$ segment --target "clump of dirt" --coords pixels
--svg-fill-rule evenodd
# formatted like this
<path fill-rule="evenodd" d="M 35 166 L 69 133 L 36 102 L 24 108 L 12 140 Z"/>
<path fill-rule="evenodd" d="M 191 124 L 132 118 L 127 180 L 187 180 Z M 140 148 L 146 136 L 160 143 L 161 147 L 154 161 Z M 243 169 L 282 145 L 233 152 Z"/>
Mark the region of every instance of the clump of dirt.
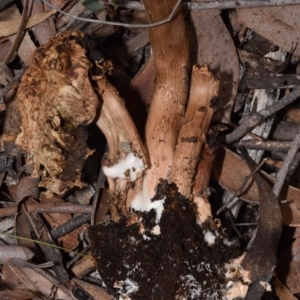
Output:
<path fill-rule="evenodd" d="M 209 245 L 204 237 L 203 228 L 196 224 L 196 217 L 192 203 L 179 194 L 175 185 L 162 182 L 158 188 L 159 199 L 165 194 L 164 212 L 158 225 L 155 221 L 156 214 L 154 210 L 147 213 L 135 212 L 138 217 L 139 223 L 130 224 L 129 220 L 124 217 L 117 223 L 113 222 L 102 223 L 90 228 L 89 232 L 92 252 L 97 262 L 99 272 L 108 290 L 118 299 L 124 299 L 128 296 L 132 299 L 171 299 L 221 299 L 225 282 L 224 273 L 224 263 L 228 262 L 230 258 L 237 257 L 240 253 L 238 246 L 229 246 L 224 243 L 224 239 L 217 237 L 213 245 Z"/>

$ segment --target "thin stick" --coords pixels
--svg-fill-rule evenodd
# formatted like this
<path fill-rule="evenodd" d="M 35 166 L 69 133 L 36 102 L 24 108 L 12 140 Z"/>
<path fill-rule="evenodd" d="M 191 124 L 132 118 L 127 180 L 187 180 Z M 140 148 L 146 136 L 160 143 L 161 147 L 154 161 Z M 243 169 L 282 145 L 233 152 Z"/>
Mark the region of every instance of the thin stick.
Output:
<path fill-rule="evenodd" d="M 300 0 L 250 0 L 252 1 L 246 0 L 234 1 L 230 0 L 224 1 L 205 1 L 197 3 L 187 2 L 182 3 L 181 5 L 183 9 L 194 10 L 224 9 L 245 8 L 265 7 L 280 6 L 295 5 L 300 4 Z M 141 10 L 145 10 L 144 6 L 142 3 L 135 1 L 130 1 L 126 3 L 126 1 L 118 1 L 118 4 L 129 9 Z"/>
<path fill-rule="evenodd" d="M 261 141 L 253 139 L 248 139 L 250 140 L 244 140 L 240 142 L 240 146 L 241 145 L 248 149 L 260 150 L 269 151 L 283 151 L 287 152 L 290 148 L 292 146 L 292 142 L 288 141 L 270 141 L 272 140 L 266 141 Z"/>
<path fill-rule="evenodd" d="M 267 118 L 273 115 L 300 97 L 300 88 L 298 87 L 290 93 L 283 97 L 278 101 L 264 109 L 258 112 L 251 115 L 237 128 L 232 132 L 223 137 L 222 141 L 229 144 L 238 140 L 243 136 L 249 131 L 262 122 Z"/>
<path fill-rule="evenodd" d="M 90 222 L 91 216 L 90 214 L 81 214 L 71 219 L 67 222 L 62 225 L 61 225 L 50 230 L 50 233 L 53 239 L 56 239 L 67 234 L 68 233 L 78 228 L 82 225 Z"/>
<path fill-rule="evenodd" d="M 84 21 L 84 22 L 97 23 L 108 25 L 125 27 L 134 28 L 150 28 L 158 26 L 164 24 L 168 22 L 172 19 L 175 14 L 175 13 L 181 2 L 181 0 L 178 0 L 172 11 L 167 18 L 164 19 L 158 22 L 147 24 L 132 24 L 116 22 L 113 22 L 95 19 L 89 19 L 80 17 L 73 15 L 70 14 L 54 6 L 46 0 L 42 0 L 45 4 L 59 12 L 63 14 L 71 17 L 77 20 Z"/>
<path fill-rule="evenodd" d="M 9 51 L 4 60 L 4 63 L 7 64 L 9 63 L 15 52 L 19 47 L 22 39 L 23 33 L 26 28 L 26 26 L 28 19 L 27 17 L 28 13 L 29 0 L 25 0 L 25 2 L 22 14 L 21 21 L 19 26 L 18 31 L 11 47 Z"/>
<path fill-rule="evenodd" d="M 230 225 L 239 226 L 256 226 L 259 224 L 257 223 L 234 223 Z"/>
<path fill-rule="evenodd" d="M 300 147 L 300 134 L 297 134 L 295 137 L 291 147 L 287 154 L 287 155 L 284 161 L 283 165 L 277 174 L 276 179 L 277 177 L 277 179 L 273 188 L 273 191 L 277 198 L 278 198 L 284 183 L 289 167 L 294 159 Z"/>
<path fill-rule="evenodd" d="M 35 204 L 28 204 L 27 207 L 28 212 L 33 213 L 31 212 L 46 213 L 72 213 L 81 214 L 88 213 L 90 214 L 92 210 L 92 206 L 88 205 L 78 205 L 71 203 L 39 203 Z M 11 216 L 16 214 L 18 209 L 16 205 L 12 207 L 1 208 L 0 211 L 0 217 L 4 217 Z"/>
<path fill-rule="evenodd" d="M 216 215 L 218 215 L 229 205 L 236 199 L 234 198 L 240 197 L 238 196 L 242 195 L 244 188 L 247 183 L 253 176 L 261 167 L 265 162 L 265 160 L 261 160 L 263 161 L 247 176 L 245 178 L 243 182 L 237 192 L 227 201 L 222 206 L 216 213 Z"/>

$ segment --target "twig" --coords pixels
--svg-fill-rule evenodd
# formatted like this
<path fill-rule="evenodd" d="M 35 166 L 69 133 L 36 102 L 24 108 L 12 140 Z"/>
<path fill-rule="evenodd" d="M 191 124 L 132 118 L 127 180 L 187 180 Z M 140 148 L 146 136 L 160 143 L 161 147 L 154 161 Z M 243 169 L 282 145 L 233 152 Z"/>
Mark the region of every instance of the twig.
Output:
<path fill-rule="evenodd" d="M 66 263 L 66 267 L 68 270 L 71 266 L 85 255 L 87 254 L 90 249 L 90 246 L 89 245 L 85 247 L 81 251 L 76 253 L 72 259 Z"/>
<path fill-rule="evenodd" d="M 239 226 L 257 226 L 258 223 L 234 223 L 230 225 Z"/>
<path fill-rule="evenodd" d="M 91 225 L 94 225 L 95 223 L 95 214 L 98 206 L 98 202 L 100 191 L 100 189 L 104 187 L 106 176 L 104 173 L 102 168 L 100 168 L 98 177 L 95 189 L 95 193 L 93 197 L 92 204 L 92 211 L 90 221 L 91 219 Z M 105 152 L 102 158 L 103 159 L 107 154 L 109 150 L 108 148 L 108 144 L 106 142 Z"/>
<path fill-rule="evenodd" d="M 205 1 L 197 3 L 188 2 L 184 2 L 181 4 L 183 9 L 194 10 L 224 9 L 245 8 L 264 7 L 280 6 L 293 5 L 300 4 L 300 0 L 250 0 L 252 1 L 246 0 L 235 1 L 229 0 L 223 1 Z M 145 10 L 144 6 L 142 3 L 135 1 L 127 1 L 129 2 L 119 0 L 117 3 L 118 4 L 129 9 L 141 10 Z"/>
<path fill-rule="evenodd" d="M 108 25 L 125 27 L 134 28 L 150 28 L 158 26 L 164 24 L 168 22 L 172 19 L 175 14 L 175 13 L 181 2 L 181 0 L 178 0 L 172 11 L 168 16 L 168 17 L 158 22 L 156 22 L 148 24 L 132 24 L 116 22 L 104 21 L 106 20 L 90 19 L 84 18 L 73 15 L 70 14 L 54 6 L 46 0 L 42 0 L 45 4 L 59 12 L 63 14 L 71 17 L 78 20 L 86 22 L 103 24 Z"/>
<path fill-rule="evenodd" d="M 231 211 L 229 210 L 228 209 L 228 214 L 231 224 L 231 225 L 234 230 L 238 235 L 241 239 L 242 237 L 242 235 L 241 234 L 235 226 L 234 223 L 234 216 L 233 216 Z"/>
<path fill-rule="evenodd" d="M 244 140 L 240 142 L 240 144 L 248 149 L 260 150 L 269 151 L 288 151 L 292 145 L 292 142 L 288 141 L 261 141 L 253 139 L 247 139 L 249 140 Z"/>
<path fill-rule="evenodd" d="M 87 213 L 91 214 L 92 208 L 90 205 L 78 205 L 71 203 L 38 203 L 36 204 L 28 204 L 27 207 L 28 212 L 33 213 L 31 212 L 46 213 L 77 213 L 75 214 L 83 213 L 81 214 Z M 5 217 L 15 215 L 17 212 L 17 206 L 12 207 L 0 208 L 0 217 Z"/>
<path fill-rule="evenodd" d="M 90 214 L 82 214 L 72 219 L 60 226 L 56 227 L 49 231 L 53 239 L 56 239 L 67 234 L 68 233 L 76 229 L 82 225 L 89 222 L 91 218 Z"/>
<path fill-rule="evenodd" d="M 22 39 L 23 33 L 23 32 L 26 28 L 26 26 L 28 19 L 27 17 L 28 13 L 29 0 L 25 0 L 24 8 L 23 9 L 22 16 L 18 31 L 11 47 L 9 51 L 4 60 L 4 63 L 7 64 L 9 63 L 15 52 L 19 47 Z"/>
<path fill-rule="evenodd" d="M 258 112 L 251 115 L 247 118 L 245 120 L 241 125 L 232 132 L 223 137 L 222 141 L 229 144 L 238 140 L 243 136 L 249 131 L 262 122 L 267 118 L 273 115 L 300 97 L 300 88 L 297 88 L 290 93 L 285 96 L 278 101 L 264 109 Z"/>
<path fill-rule="evenodd" d="M 296 155 L 299 150 L 300 146 L 300 134 L 296 134 L 295 138 L 289 151 L 288 152 L 283 164 L 276 177 L 277 179 L 273 188 L 273 191 L 277 198 L 278 197 L 280 193 L 284 183 L 284 181 L 288 172 L 289 167 Z"/>
<path fill-rule="evenodd" d="M 239 90 L 252 89 L 280 89 L 295 88 L 300 86 L 300 75 L 290 74 L 245 74 L 242 78 L 242 79 L 239 85 Z"/>
<path fill-rule="evenodd" d="M 238 197 L 241 195 L 242 195 L 244 188 L 249 180 L 253 177 L 253 176 L 261 167 L 265 162 L 265 160 L 261 160 L 263 161 L 257 166 L 256 167 L 248 176 L 246 176 L 243 182 L 239 188 L 229 200 L 224 203 L 220 209 L 216 212 L 216 215 L 218 215 L 228 206 Z"/>

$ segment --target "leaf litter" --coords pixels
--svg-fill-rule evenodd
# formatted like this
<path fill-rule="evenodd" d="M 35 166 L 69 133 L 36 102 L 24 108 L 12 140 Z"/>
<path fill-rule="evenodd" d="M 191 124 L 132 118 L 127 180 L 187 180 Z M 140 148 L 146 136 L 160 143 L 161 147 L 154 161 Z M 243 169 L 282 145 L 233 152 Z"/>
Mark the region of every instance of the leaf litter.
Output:
<path fill-rule="evenodd" d="M 149 286 L 148 293 L 159 296 L 163 286 L 169 293 L 169 299 L 175 299 L 176 295 L 192 299 L 220 299 L 225 284 L 224 274 L 214 281 L 223 270 L 221 266 L 231 258 L 236 257 L 245 247 L 223 245 L 221 235 L 217 237 L 210 247 L 205 240 L 205 235 L 195 223 L 195 214 L 190 202 L 178 195 L 175 202 L 176 187 L 168 185 L 169 196 L 166 200 L 165 209 L 161 219 L 159 235 L 154 234 L 153 228 L 158 225 L 155 221 L 154 212 L 146 213 L 136 212 L 140 222 L 128 226 L 129 217 L 122 217 L 118 224 L 102 219 L 101 224 L 89 229 L 90 233 L 107 236 L 104 240 L 91 236 L 92 251 L 97 260 L 99 271 L 108 269 L 100 275 L 107 285 L 107 290 L 115 292 L 126 298 L 130 291 L 132 299 L 148 299 L 149 295 L 139 296 L 141 292 L 140 286 Z M 281 65 L 263 57 L 266 53 L 248 47 L 254 34 L 259 34 L 268 49 L 275 49 L 277 45 L 289 53 L 297 43 L 297 35 L 299 6 L 287 6 L 279 8 L 236 9 L 230 12 L 224 10 L 207 13 L 192 11 L 192 18 L 185 20 L 195 27 L 195 32 L 201 32 L 202 27 L 207 29 L 192 47 L 199 64 L 218 59 L 213 67 L 220 72 L 225 88 L 215 120 L 227 124 L 218 132 L 223 142 L 226 134 L 232 132 L 231 127 L 238 126 L 242 115 L 239 109 L 231 111 L 238 98 L 246 100 L 245 96 L 253 94 L 253 88 L 264 88 L 263 79 L 246 89 L 249 75 L 267 80 L 275 74 L 268 74 L 268 70 L 285 76 L 284 82 L 281 88 L 279 100 L 286 94 L 289 82 L 298 74 L 298 46 Z M 283 189 L 279 197 L 283 202 L 281 206 L 284 227 L 279 244 L 277 272 L 278 278 L 274 285 L 279 299 L 288 299 L 277 291 L 282 290 L 293 299 L 300 292 L 298 286 L 298 236 L 296 232 L 289 241 L 282 245 L 285 236 L 289 230 L 297 232 L 300 221 L 298 201 L 299 197 L 298 169 L 297 164 L 292 173 L 287 175 Z M 68 29 L 73 31 L 82 30 L 88 33 L 94 33 L 94 37 L 104 40 L 100 48 L 113 47 L 115 56 L 121 58 L 118 68 L 127 68 L 129 83 L 133 76 L 137 66 L 141 66 L 149 56 L 145 40 L 141 40 L 141 47 L 135 47 L 129 56 L 124 55 L 121 41 L 127 41 L 136 36 L 133 29 L 121 32 L 106 25 L 93 27 L 79 22 L 72 22 Z M 5 201 L 1 201 L 1 210 L 16 202 L 23 201 L 21 196 L 45 199 L 50 195 L 36 193 L 36 185 L 31 186 L 28 168 L 21 169 L 27 154 L 20 152 L 12 152 L 11 148 L 5 153 L 8 161 L 14 158 L 14 164 L 6 165 L 3 169 L 5 180 L 2 184 L 1 194 L 6 195 Z M 247 168 L 235 154 L 230 154 L 228 146 L 225 154 L 220 150 L 213 166 L 213 177 L 215 181 L 211 183 L 217 189 L 216 193 L 222 193 L 221 187 L 234 193 L 239 189 L 243 179 L 241 174 L 247 174 Z M 28 62 L 33 50 L 38 44 L 38 31 L 43 27 L 30 22 L 34 28 L 21 44 L 18 56 L 14 56 L 9 68 L 14 72 L 9 74 L 0 73 L 3 88 L 15 72 Z M 223 225 L 228 225 L 227 232 L 237 230 L 236 222 L 256 222 L 255 213 L 257 209 L 252 207 L 259 199 L 255 183 L 251 183 L 251 187 L 240 196 L 245 201 L 235 221 L 230 220 L 225 216 L 228 212 L 221 215 Z M 269 157 L 264 167 L 263 177 L 270 181 L 275 181 L 268 173 L 277 173 L 285 154 L 276 154 L 266 149 L 263 157 Z M 280 124 L 286 120 L 290 123 L 297 122 L 298 105 L 297 96 L 286 109 L 283 105 L 276 113 L 276 122 Z M 39 20 L 32 22 L 41 22 L 47 16 L 52 27 L 65 17 L 59 14 L 53 15 L 52 11 L 44 13 L 40 11 Z M 253 234 L 253 226 L 239 228 L 239 237 L 241 245 L 246 245 Z M 6 37 L 17 30 L 10 32 L 4 30 L 8 23 L 3 22 L 3 31 L 1 43 L 11 44 L 13 39 Z M 10 288 L 17 288 L 12 284 L 16 277 L 5 276 L 8 268 L 2 268 L 3 277 Z M 93 164 L 99 168 L 99 158 L 105 151 L 105 142 L 100 148 L 96 149 L 98 161 Z M 213 212 L 222 205 L 214 200 L 214 192 L 211 197 Z M 243 60 L 236 47 L 245 51 L 250 60 Z M 129 88 L 129 84 L 123 86 L 122 94 L 126 100 Z M 65 200 L 76 201 L 76 196 L 70 195 L 60 195 Z M 14 186 L 21 178 L 23 182 L 28 181 L 28 192 L 25 185 Z M 61 28 L 53 27 L 48 33 L 52 37 Z M 153 71 L 147 78 L 151 83 L 156 82 Z M 81 242 L 75 244 L 80 250 L 86 241 L 83 236 Z M 238 52 L 245 69 L 239 69 Z M 3 8 L 0 19 L 6 14 L 9 8 Z M 137 11 L 131 11 L 131 18 L 137 18 Z M 205 14 L 200 23 L 199 18 L 192 19 L 197 15 Z M 52 1 L 56 6 L 60 6 L 64 1 Z M 37 281 L 32 288 L 42 285 L 37 276 Z M 82 178 L 88 184 L 89 175 L 85 174 Z M 6 94 L 7 107 L 9 111 L 9 98 L 10 94 Z M 16 227 L 27 226 L 25 221 L 16 225 Z M 274 139 L 275 135 L 271 129 L 270 140 Z M 72 11 L 72 2 L 65 9 Z M 83 8 L 78 12 L 91 14 Z M 256 51 L 256 55 L 249 55 L 249 51 Z M 124 249 L 125 253 L 119 254 L 118 249 Z M 8 53 L 2 53 L 2 62 Z M 172 265 L 176 255 L 179 261 Z M 13 87 L 10 91 L 12 95 L 17 87 Z M 47 224 L 51 227 L 52 222 L 48 219 Z M 287 287 L 283 289 L 278 280 Z M 69 299 L 67 293 L 61 298 Z M 257 59 L 259 64 L 250 64 Z M 215 252 L 210 250 L 215 247 L 219 247 Z M 109 250 L 108 255 L 99 256 Z M 203 254 L 207 257 L 207 261 L 203 261 Z M 148 253 L 151 243 L 155 244 Z M 64 254 L 65 259 L 70 260 L 69 256 Z M 232 246 L 237 252 L 232 254 Z M 234 233 L 228 235 L 236 238 Z M 118 53 L 118 49 L 122 49 L 122 53 Z M 140 234 L 142 225 L 144 232 Z M 241 107 L 248 103 L 242 102 Z M 197 48 L 197 42 L 202 44 Z M 171 249 L 167 254 L 165 249 Z M 147 274 L 146 269 L 152 269 Z M 166 267 L 161 270 L 162 264 Z M 205 287 L 211 284 L 210 289 Z M 207 55 L 212 57 L 204 59 Z M 116 72 L 114 80 L 118 77 Z M 106 262 L 110 267 L 104 266 Z M 111 13 L 112 18 L 117 18 Z"/>

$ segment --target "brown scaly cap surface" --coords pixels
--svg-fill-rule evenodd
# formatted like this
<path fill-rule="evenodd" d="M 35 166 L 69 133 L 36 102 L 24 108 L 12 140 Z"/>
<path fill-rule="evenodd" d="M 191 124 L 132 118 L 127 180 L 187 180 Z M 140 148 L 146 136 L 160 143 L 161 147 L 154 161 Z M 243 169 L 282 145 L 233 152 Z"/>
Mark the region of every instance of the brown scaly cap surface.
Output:
<path fill-rule="evenodd" d="M 98 104 L 98 99 L 92 88 L 88 75 L 91 65 L 86 56 L 85 51 L 78 42 L 84 34 L 77 32 L 66 32 L 51 40 L 37 49 L 32 57 L 30 65 L 23 77 L 17 93 L 17 101 L 22 121 L 21 131 L 18 135 L 16 141 L 28 154 L 27 163 L 33 166 L 32 177 L 42 176 L 40 185 L 57 194 L 62 194 L 74 186 L 81 186 L 80 173 L 85 160 L 91 152 L 86 146 L 87 132 L 87 125 L 94 120 Z"/>

